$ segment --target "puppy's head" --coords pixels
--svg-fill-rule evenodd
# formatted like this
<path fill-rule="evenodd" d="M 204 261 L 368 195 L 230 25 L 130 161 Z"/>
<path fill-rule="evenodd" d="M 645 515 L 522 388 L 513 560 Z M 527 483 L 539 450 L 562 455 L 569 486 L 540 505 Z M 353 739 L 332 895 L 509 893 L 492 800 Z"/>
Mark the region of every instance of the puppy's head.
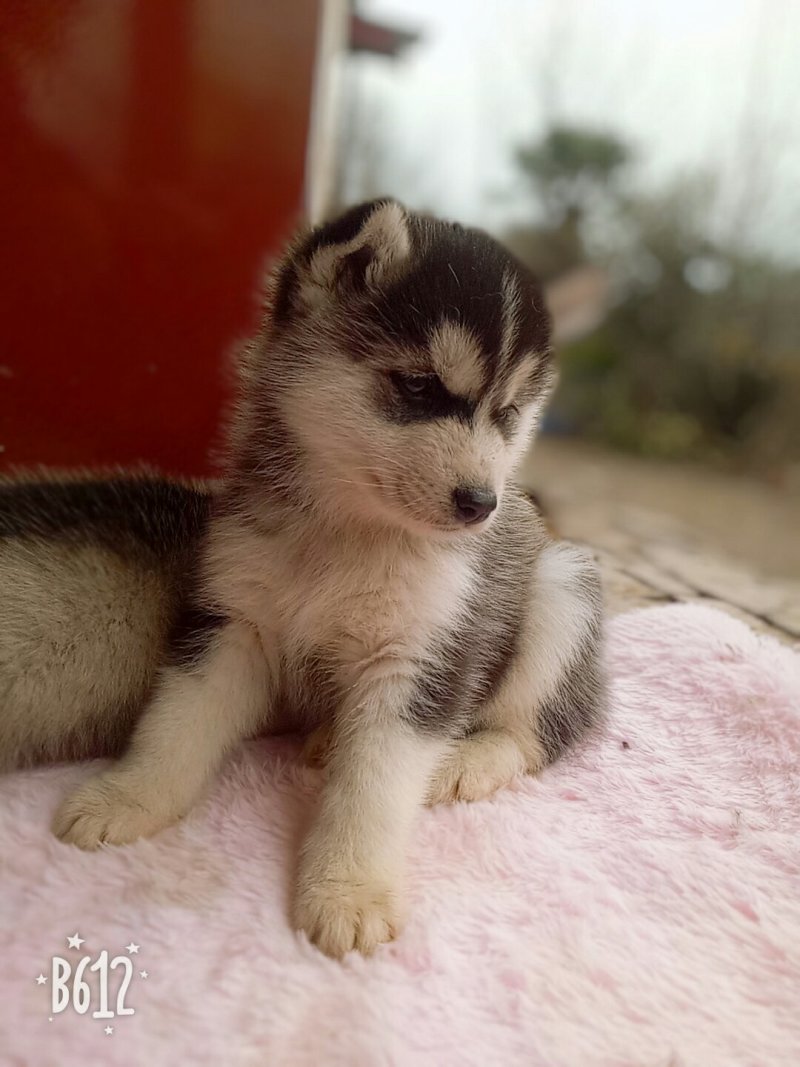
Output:
<path fill-rule="evenodd" d="M 356 207 L 340 218 L 313 231 L 292 248 L 273 279 L 271 346 L 281 370 L 281 416 L 307 459 L 317 489 L 337 508 L 428 533 L 474 532 L 486 528 L 502 499 L 506 482 L 530 441 L 552 381 L 549 321 L 536 280 L 507 252 L 484 233 L 409 213 L 394 201 L 378 201 Z"/>

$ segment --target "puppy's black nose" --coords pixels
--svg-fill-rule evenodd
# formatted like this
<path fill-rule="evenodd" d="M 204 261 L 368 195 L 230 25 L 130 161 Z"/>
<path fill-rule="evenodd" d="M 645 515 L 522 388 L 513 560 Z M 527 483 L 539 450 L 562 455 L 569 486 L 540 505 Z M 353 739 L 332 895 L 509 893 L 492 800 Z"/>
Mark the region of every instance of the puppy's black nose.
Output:
<path fill-rule="evenodd" d="M 491 489 L 468 487 L 461 487 L 454 491 L 453 496 L 456 512 L 460 520 L 467 524 L 477 523 L 485 519 L 497 506 L 497 496 Z"/>

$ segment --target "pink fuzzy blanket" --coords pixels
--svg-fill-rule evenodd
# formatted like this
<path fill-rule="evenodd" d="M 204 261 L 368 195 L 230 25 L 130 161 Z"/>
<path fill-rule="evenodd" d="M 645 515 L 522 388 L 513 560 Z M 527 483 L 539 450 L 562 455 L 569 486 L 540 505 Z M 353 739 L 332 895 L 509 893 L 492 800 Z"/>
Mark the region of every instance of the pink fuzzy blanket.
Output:
<path fill-rule="evenodd" d="M 0 947 L 0 1063 L 17 1067 L 324 1065 L 492 1065 L 530 1067 L 719 1067 L 800 1065 L 800 655 L 756 636 L 738 621 L 701 606 L 674 606 L 635 611 L 612 622 L 608 639 L 614 706 L 606 731 L 578 754 L 484 803 L 429 810 L 422 816 L 411 866 L 412 915 L 401 939 L 369 960 L 351 957 L 342 965 L 322 957 L 287 926 L 287 903 L 298 840 L 313 806 L 319 773 L 298 766 L 296 748 L 284 742 L 252 742 L 228 768 L 210 800 L 182 825 L 132 847 L 87 855 L 54 840 L 47 828 L 57 800 L 91 771 L 85 766 L 18 773 L 0 782 Z M 109 977 L 111 1011 L 130 959 L 132 976 L 122 1002 L 136 1013 L 99 1019 L 101 970 L 87 970 L 103 950 L 122 958 Z M 77 963 L 88 955 L 85 992 L 75 988 Z M 72 977 L 59 983 L 52 957 L 63 957 Z M 54 979 L 67 1006 L 56 1012 L 51 999 Z M 73 1007 L 82 996 L 90 998 L 85 1015 Z"/>

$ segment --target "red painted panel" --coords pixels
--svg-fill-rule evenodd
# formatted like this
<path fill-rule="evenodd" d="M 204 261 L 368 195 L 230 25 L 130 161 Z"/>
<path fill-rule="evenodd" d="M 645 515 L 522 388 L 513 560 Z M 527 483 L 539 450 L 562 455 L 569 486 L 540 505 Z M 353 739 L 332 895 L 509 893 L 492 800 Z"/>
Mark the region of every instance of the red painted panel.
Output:
<path fill-rule="evenodd" d="M 204 473 L 221 406 L 224 349 L 251 327 L 255 316 L 254 290 L 265 255 L 290 233 L 300 210 L 317 21 L 317 3 L 312 0 L 127 0 L 2 0 L 0 20 L 0 464 L 86 465 L 148 461 L 175 472 Z"/>

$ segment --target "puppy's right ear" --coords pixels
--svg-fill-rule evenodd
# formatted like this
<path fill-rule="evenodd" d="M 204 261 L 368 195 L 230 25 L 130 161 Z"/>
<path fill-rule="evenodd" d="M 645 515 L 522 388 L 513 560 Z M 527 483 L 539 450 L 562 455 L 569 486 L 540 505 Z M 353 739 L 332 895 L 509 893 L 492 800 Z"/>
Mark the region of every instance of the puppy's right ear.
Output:
<path fill-rule="evenodd" d="M 376 291 L 402 275 L 410 257 L 411 245 L 407 216 L 401 205 L 393 200 L 377 200 L 354 207 L 338 218 L 315 229 L 294 252 L 290 252 L 279 273 L 274 304 L 275 321 L 285 320 L 294 312 L 318 307 L 335 300 L 344 300 L 355 295 Z"/>

